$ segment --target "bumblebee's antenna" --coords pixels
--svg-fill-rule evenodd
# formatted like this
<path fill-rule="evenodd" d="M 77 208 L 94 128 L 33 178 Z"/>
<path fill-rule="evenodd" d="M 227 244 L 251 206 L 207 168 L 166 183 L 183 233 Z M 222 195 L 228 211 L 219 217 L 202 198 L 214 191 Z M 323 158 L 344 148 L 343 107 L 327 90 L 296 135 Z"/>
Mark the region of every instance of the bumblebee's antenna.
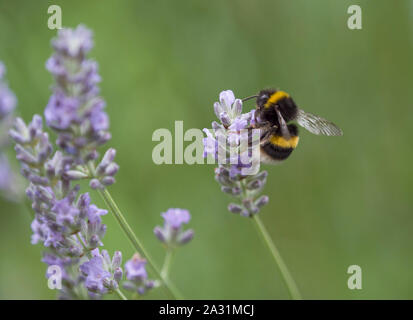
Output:
<path fill-rule="evenodd" d="M 257 95 L 252 95 L 254 96 L 250 96 L 242 99 L 242 102 L 244 102 L 251 99 L 256 98 L 259 96 Z"/>

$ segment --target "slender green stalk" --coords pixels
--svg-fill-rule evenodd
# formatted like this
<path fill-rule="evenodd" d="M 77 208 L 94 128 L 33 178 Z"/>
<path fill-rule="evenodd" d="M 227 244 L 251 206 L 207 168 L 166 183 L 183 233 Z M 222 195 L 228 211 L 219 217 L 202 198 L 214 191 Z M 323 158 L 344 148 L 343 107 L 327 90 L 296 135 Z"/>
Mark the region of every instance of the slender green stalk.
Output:
<path fill-rule="evenodd" d="M 278 250 L 272 240 L 270 236 L 263 223 L 257 214 L 253 216 L 253 218 L 255 223 L 258 231 L 261 235 L 264 241 L 268 247 L 282 275 L 284 281 L 288 289 L 292 299 L 297 300 L 302 300 L 301 295 L 297 286 L 285 263 L 282 258 Z"/>
<path fill-rule="evenodd" d="M 174 299 L 183 299 L 179 292 L 176 288 L 167 278 L 163 277 L 158 267 L 153 260 L 135 234 L 121 212 L 116 203 L 107 189 L 99 190 L 99 193 L 112 213 L 133 246 L 136 251 L 141 252 L 158 277 L 162 280 L 165 286 L 170 293 Z"/>
<path fill-rule="evenodd" d="M 126 296 L 119 290 L 121 289 L 116 289 L 114 292 L 118 295 L 121 300 L 128 300 Z"/>
<path fill-rule="evenodd" d="M 168 249 L 166 253 L 164 261 L 161 272 L 162 277 L 167 278 L 168 280 L 169 271 L 171 263 L 173 256 L 173 251 L 169 249 Z"/>

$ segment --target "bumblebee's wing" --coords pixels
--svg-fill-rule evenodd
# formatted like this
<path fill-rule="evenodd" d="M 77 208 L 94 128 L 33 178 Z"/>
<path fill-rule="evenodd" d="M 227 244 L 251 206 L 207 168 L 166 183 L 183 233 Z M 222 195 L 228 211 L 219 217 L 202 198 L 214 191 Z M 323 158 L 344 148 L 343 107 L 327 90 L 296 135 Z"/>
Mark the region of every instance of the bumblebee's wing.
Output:
<path fill-rule="evenodd" d="M 338 136 L 342 136 L 343 134 L 342 130 L 333 123 L 325 119 L 313 114 L 304 111 L 299 108 L 298 113 L 296 120 L 297 120 L 298 124 L 310 132 L 317 135 Z"/>
<path fill-rule="evenodd" d="M 291 137 L 286 123 L 280 112 L 277 109 L 276 111 L 277 115 L 280 126 L 281 132 L 284 137 L 288 139 Z"/>

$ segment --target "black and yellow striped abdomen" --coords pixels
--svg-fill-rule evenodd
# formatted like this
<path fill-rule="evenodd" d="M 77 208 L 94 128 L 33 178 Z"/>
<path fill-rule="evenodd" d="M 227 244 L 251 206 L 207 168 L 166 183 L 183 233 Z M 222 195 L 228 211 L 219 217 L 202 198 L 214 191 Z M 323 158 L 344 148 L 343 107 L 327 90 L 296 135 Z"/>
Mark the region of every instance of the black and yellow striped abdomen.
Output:
<path fill-rule="evenodd" d="M 262 162 L 268 163 L 281 161 L 287 159 L 295 148 L 297 147 L 299 139 L 297 127 L 294 125 L 289 125 L 288 128 L 291 136 L 287 138 L 276 132 L 269 137 L 261 146 L 261 158 Z"/>

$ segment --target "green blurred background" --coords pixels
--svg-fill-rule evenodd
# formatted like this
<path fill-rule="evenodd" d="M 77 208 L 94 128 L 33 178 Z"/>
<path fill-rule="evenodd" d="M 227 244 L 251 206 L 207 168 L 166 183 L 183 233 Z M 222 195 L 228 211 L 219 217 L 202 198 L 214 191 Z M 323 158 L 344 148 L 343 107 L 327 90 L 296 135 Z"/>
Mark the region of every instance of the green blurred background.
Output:
<path fill-rule="evenodd" d="M 215 180 L 212 165 L 155 165 L 152 161 L 152 132 L 158 128 L 174 129 L 174 120 L 184 120 L 184 129 L 209 127 L 214 118 L 213 103 L 221 90 L 232 89 L 239 98 L 250 95 L 265 87 L 279 87 L 291 93 L 301 108 L 333 120 L 344 130 L 344 137 L 318 137 L 302 131 L 300 146 L 286 163 L 266 168 L 270 175 L 264 192 L 270 196 L 270 203 L 260 214 L 296 280 L 305 299 L 413 299 L 413 197 L 411 130 L 413 90 L 409 89 L 413 79 L 413 1 L 349 1 L 307 0 L 257 1 L 245 0 L 173 1 L 169 0 L 137 1 L 0 1 L 0 59 L 7 65 L 9 83 L 19 99 L 18 114 L 28 121 L 34 113 L 42 113 L 50 95 L 51 78 L 43 65 L 52 52 L 49 43 L 56 32 L 47 28 L 47 9 L 50 4 L 59 4 L 63 12 L 63 25 L 73 27 L 82 22 L 95 31 L 95 45 L 91 55 L 100 65 L 102 95 L 106 99 L 113 137 L 109 144 L 118 150 L 117 160 L 121 168 L 116 183 L 110 189 L 130 223 L 158 262 L 162 262 L 164 251 L 153 235 L 153 226 L 162 223 L 160 213 L 170 207 L 188 208 L 192 215 L 191 227 L 196 230 L 196 238 L 176 254 L 171 277 L 188 299 L 284 299 L 288 295 L 279 273 L 257 234 L 251 220 L 228 213 L 225 207 L 232 199 L 221 192 Z M 42 247 L 30 245 L 30 218 L 25 206 L 2 202 L 0 208 L 0 299 L 47 299 L 56 297 L 47 287 L 44 264 L 40 262 Z M 104 218 L 109 228 L 103 243 L 110 252 L 120 248 L 127 259 L 134 252 L 111 215 Z M 363 273 L 363 290 L 347 289 L 347 267 L 353 264 L 361 265 Z M 361 5 L 363 12 L 363 30 L 347 29 L 347 8 L 353 4 Z M 162 292 L 154 292 L 146 298 L 163 298 Z M 103 206 L 97 194 L 92 192 L 95 202 Z M 254 107 L 251 101 L 244 110 Z"/>

